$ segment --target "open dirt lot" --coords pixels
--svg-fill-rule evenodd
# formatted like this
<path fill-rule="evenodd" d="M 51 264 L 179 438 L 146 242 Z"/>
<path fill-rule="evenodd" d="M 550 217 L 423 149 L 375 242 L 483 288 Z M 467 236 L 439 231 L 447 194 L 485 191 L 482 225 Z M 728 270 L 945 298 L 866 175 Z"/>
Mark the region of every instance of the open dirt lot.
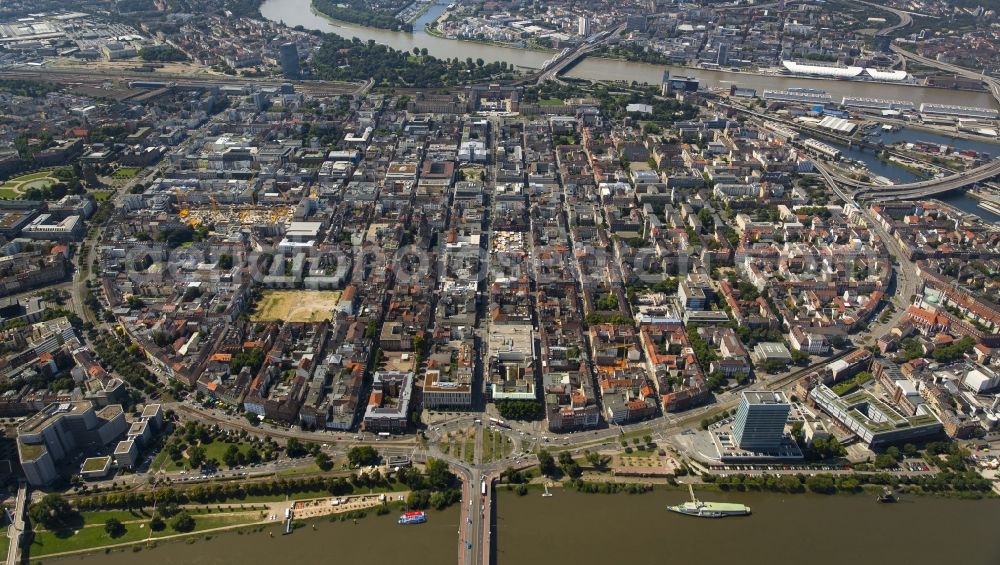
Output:
<path fill-rule="evenodd" d="M 333 319 L 333 308 L 337 305 L 341 295 L 340 291 L 294 290 L 290 291 L 266 291 L 256 307 L 251 319 L 257 321 L 314 322 Z"/>

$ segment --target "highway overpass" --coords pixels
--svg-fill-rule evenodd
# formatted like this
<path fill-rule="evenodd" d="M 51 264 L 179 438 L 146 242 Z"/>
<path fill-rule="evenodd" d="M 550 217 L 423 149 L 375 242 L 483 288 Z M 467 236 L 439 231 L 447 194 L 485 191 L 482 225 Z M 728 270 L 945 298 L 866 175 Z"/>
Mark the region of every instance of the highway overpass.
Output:
<path fill-rule="evenodd" d="M 874 185 L 838 176 L 838 182 L 852 188 L 856 197 L 863 199 L 892 200 L 904 200 L 925 198 L 950 191 L 969 187 L 978 183 L 983 182 L 1000 174 L 1000 158 L 970 170 L 943 177 L 911 183 L 890 185 L 886 186 Z"/>

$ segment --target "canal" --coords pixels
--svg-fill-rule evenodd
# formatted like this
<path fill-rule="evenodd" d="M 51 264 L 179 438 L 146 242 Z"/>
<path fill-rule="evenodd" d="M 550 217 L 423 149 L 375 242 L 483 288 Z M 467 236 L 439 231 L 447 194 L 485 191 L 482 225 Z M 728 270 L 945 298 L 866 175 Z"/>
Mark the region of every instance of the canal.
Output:
<path fill-rule="evenodd" d="M 424 24 L 435 20 L 447 7 L 443 4 L 436 4 L 414 23 L 414 31 L 410 33 L 379 29 L 339 21 L 335 23 L 312 10 L 310 0 L 265 0 L 261 7 L 261 13 L 267 19 L 284 24 L 335 33 L 344 37 L 357 37 L 364 41 L 371 40 L 404 51 L 412 51 L 413 47 L 426 48 L 431 55 L 441 58 L 480 58 L 488 62 L 506 61 L 510 64 L 526 68 L 540 68 L 554 53 L 496 46 L 444 38 L 428 34 L 424 30 Z M 784 89 L 795 86 L 825 89 L 836 99 L 848 96 L 909 100 L 915 103 L 930 102 L 972 106 L 991 107 L 996 103 L 988 93 L 949 90 L 912 86 L 853 81 L 823 80 L 781 76 L 767 76 L 669 66 L 671 74 L 695 76 L 708 88 L 728 87 L 732 84 L 758 89 Z M 660 83 L 665 66 L 592 57 L 582 61 L 567 73 L 568 77 L 592 80 L 620 80 L 656 84 Z"/>
<path fill-rule="evenodd" d="M 667 512 L 666 506 L 685 501 L 686 491 L 661 491 L 640 495 L 581 494 L 558 489 L 550 499 L 533 492 L 523 497 L 504 492 L 498 496 L 497 565 L 645 563 L 690 563 L 704 565 L 744 563 L 750 565 L 809 565 L 878 564 L 935 565 L 946 562 L 968 565 L 995 565 L 1000 562 L 1000 539 L 994 533 L 1000 507 L 996 500 L 966 501 L 927 497 L 904 498 L 896 505 L 879 505 L 869 495 L 791 495 L 756 493 L 698 493 L 704 500 L 740 502 L 751 507 L 753 514 L 746 518 L 703 519 Z"/>

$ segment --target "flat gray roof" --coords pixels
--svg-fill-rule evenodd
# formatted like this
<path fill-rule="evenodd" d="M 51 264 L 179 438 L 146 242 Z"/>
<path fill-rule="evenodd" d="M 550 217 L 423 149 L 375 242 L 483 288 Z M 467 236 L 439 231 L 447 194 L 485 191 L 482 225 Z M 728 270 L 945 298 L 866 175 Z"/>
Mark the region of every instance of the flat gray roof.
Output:
<path fill-rule="evenodd" d="M 788 404 L 788 401 L 783 392 L 779 391 L 744 391 L 742 394 L 750 404 Z"/>

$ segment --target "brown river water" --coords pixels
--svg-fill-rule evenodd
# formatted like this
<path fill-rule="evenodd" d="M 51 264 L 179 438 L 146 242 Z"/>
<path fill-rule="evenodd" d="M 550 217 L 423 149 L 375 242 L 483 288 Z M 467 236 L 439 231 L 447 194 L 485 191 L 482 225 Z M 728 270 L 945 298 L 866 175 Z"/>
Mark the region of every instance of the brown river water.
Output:
<path fill-rule="evenodd" d="M 905 497 L 898 504 L 880 505 L 869 495 L 789 495 L 766 493 L 698 493 L 704 500 L 741 502 L 752 507 L 752 516 L 711 520 L 669 513 L 665 506 L 686 500 L 687 491 L 675 490 L 636 495 L 581 494 L 553 488 L 553 497 L 543 498 L 536 490 L 523 497 L 505 492 L 498 493 L 494 531 L 495 565 L 548 565 L 557 564 L 602 565 L 618 563 L 656 564 L 845 565 L 1000 565 L 1000 500 L 967 501 L 932 497 Z M 134 553 L 130 550 L 45 561 L 50 563 L 174 565 L 203 565 L 269 563 L 300 564 L 315 563 L 437 565 L 457 563 L 459 506 L 430 514 L 428 524 L 399 527 L 394 514 L 364 518 L 355 523 L 318 521 L 283 537 L 277 525 L 251 534 L 224 533 L 190 544 L 175 542 Z"/>

